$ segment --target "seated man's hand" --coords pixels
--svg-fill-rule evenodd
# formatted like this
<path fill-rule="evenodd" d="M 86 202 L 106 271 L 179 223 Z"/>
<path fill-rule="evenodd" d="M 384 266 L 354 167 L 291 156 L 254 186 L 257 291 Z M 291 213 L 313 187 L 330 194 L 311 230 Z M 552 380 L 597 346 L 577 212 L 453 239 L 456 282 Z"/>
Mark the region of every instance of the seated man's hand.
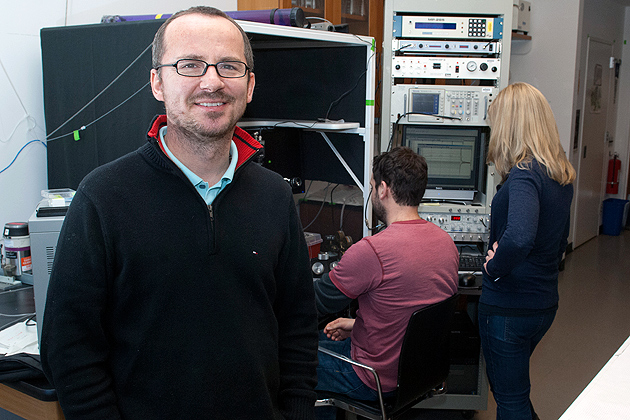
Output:
<path fill-rule="evenodd" d="M 350 318 L 339 318 L 329 323 L 328 323 L 324 329 L 324 333 L 333 341 L 340 341 L 344 340 L 350 336 L 355 320 Z"/>

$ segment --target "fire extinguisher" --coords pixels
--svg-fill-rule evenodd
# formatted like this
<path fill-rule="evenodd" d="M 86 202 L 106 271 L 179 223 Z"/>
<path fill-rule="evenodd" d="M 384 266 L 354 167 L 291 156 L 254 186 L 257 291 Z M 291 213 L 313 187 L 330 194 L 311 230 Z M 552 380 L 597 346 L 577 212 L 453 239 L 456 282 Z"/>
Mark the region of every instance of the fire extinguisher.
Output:
<path fill-rule="evenodd" d="M 619 172 L 621 168 L 621 162 L 618 158 L 618 154 L 615 152 L 613 159 L 609 160 L 608 172 L 606 186 L 606 194 L 618 194 L 619 178 Z"/>

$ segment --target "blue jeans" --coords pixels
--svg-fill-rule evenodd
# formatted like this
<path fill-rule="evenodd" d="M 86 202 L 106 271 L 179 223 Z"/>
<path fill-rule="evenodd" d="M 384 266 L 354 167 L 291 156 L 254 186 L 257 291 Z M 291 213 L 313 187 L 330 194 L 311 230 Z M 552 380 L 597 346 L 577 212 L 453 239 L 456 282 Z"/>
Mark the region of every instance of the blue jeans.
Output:
<path fill-rule="evenodd" d="M 529 398 L 531 386 L 529 375 L 529 365 L 530 357 L 539 342 L 550 327 L 555 317 L 555 310 L 535 315 L 519 316 L 504 316 L 479 314 L 479 330 L 488 378 L 497 406 L 497 420 L 531 420 L 533 415 L 533 408 Z"/>
<path fill-rule="evenodd" d="M 346 395 L 351 398 L 361 400 L 368 400 L 373 401 L 378 399 L 378 393 L 363 383 L 354 370 L 351 364 L 343 361 L 321 352 L 318 352 L 319 364 L 317 368 L 318 383 L 315 390 L 324 390 Z M 351 356 L 351 338 L 341 341 L 335 341 L 331 340 L 322 332 L 320 332 L 320 346 L 350 358 Z M 316 418 L 319 420 L 330 419 L 334 419 L 336 415 L 336 407 L 316 407 Z M 393 395 L 393 392 L 385 394 L 384 396 Z"/>

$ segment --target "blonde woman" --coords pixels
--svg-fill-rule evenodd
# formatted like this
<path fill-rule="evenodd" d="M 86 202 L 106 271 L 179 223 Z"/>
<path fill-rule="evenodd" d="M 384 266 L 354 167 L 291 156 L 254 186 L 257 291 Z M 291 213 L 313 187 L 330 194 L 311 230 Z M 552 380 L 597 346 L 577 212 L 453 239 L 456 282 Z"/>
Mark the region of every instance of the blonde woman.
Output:
<path fill-rule="evenodd" d="M 529 359 L 534 349 L 552 324 L 558 306 L 558 265 L 566 247 L 569 228 L 569 218 L 575 172 L 565 155 L 561 145 L 553 113 L 545 97 L 534 87 L 525 83 L 515 83 L 502 90 L 489 108 L 489 123 L 491 127 L 488 161 L 493 162 L 502 178 L 502 183 L 492 201 L 490 245 L 484 266 L 483 289 L 479 306 L 479 327 L 488 376 L 497 406 L 497 420 L 526 420 L 538 418 L 530 401 Z"/>

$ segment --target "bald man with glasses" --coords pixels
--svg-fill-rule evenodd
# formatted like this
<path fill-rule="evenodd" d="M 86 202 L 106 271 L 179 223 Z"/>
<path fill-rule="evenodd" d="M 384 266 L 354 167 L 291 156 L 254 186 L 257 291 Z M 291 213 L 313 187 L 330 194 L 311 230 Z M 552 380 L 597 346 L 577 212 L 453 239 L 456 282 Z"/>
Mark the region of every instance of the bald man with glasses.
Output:
<path fill-rule="evenodd" d="M 253 162 L 262 146 L 236 125 L 252 98 L 255 82 L 251 44 L 242 29 L 221 11 L 207 7 L 197 7 L 172 15 L 157 32 L 153 46 L 153 68 L 150 75 L 153 95 L 165 105 L 166 114 L 153 120 L 146 144 L 134 152 L 96 169 L 82 181 L 64 222 L 51 275 L 43 327 L 41 351 L 44 372 L 55 387 L 66 419 L 313 419 L 314 413 L 318 336 L 314 294 L 306 244 L 289 186 L 281 177 Z"/>

